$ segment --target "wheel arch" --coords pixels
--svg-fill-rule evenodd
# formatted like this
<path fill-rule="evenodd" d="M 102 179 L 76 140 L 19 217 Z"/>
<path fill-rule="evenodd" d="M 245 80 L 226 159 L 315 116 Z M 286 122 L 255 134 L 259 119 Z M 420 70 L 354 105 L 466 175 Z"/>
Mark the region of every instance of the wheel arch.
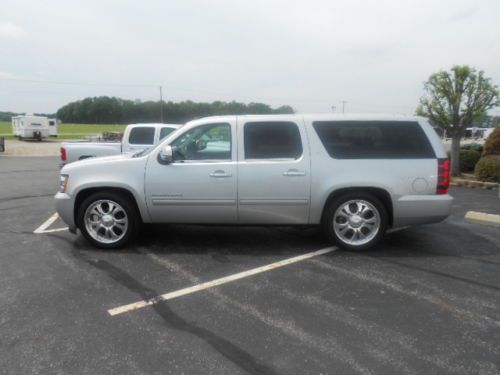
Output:
<path fill-rule="evenodd" d="M 373 187 L 359 186 L 361 187 L 350 187 L 342 188 L 332 191 L 328 196 L 324 204 L 322 209 L 321 220 L 323 221 L 324 216 L 326 212 L 327 208 L 331 203 L 335 199 L 344 195 L 359 192 L 367 193 L 371 194 L 380 200 L 386 209 L 388 216 L 388 222 L 389 226 L 393 226 L 393 205 L 391 196 L 389 192 L 383 188 Z"/>
<path fill-rule="evenodd" d="M 83 189 L 77 193 L 75 200 L 74 208 L 73 212 L 75 225 L 78 225 L 77 222 L 78 211 L 81 204 L 86 198 L 95 193 L 99 192 L 103 192 L 116 193 L 121 194 L 127 197 L 131 201 L 135 208 L 141 222 L 143 222 L 143 216 L 139 207 L 136 199 L 133 193 L 129 190 L 125 188 L 117 187 L 112 187 L 100 186 L 98 187 L 91 187 Z"/>

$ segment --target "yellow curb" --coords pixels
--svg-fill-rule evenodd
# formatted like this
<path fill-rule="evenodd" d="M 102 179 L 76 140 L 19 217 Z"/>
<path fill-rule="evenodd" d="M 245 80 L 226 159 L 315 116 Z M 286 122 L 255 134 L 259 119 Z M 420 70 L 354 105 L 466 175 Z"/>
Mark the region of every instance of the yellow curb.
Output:
<path fill-rule="evenodd" d="M 468 211 L 465 216 L 465 219 L 470 222 L 483 225 L 487 225 L 496 227 L 500 227 L 500 215 L 491 214 L 479 212 L 472 211 Z"/>

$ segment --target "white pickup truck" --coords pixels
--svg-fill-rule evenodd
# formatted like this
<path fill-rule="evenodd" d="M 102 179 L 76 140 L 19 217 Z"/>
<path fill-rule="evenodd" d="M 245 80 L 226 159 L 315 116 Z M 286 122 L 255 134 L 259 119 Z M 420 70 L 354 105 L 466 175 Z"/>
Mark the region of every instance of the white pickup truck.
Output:
<path fill-rule="evenodd" d="M 181 125 L 173 124 L 129 124 L 126 128 L 121 142 L 63 142 L 60 149 L 61 159 L 61 166 L 80 160 L 95 157 L 116 155 L 124 153 L 135 153 L 152 147 L 169 134 L 181 127 Z"/>

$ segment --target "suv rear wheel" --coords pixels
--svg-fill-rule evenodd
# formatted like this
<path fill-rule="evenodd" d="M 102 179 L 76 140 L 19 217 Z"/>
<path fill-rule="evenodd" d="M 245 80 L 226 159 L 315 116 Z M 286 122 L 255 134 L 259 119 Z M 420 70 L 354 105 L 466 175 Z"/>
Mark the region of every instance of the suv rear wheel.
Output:
<path fill-rule="evenodd" d="M 79 207 L 77 220 L 78 226 L 83 235 L 89 242 L 95 246 L 106 249 L 120 248 L 133 239 L 136 235 L 140 226 L 139 216 L 133 204 L 127 197 L 122 194 L 111 192 L 97 192 L 86 198 Z"/>
<path fill-rule="evenodd" d="M 323 229 L 330 240 L 342 248 L 352 250 L 363 250 L 372 247 L 379 241 L 386 231 L 387 225 L 387 211 L 384 205 L 376 197 L 368 193 L 360 192 L 346 194 L 334 199 L 327 209 L 323 221 Z"/>

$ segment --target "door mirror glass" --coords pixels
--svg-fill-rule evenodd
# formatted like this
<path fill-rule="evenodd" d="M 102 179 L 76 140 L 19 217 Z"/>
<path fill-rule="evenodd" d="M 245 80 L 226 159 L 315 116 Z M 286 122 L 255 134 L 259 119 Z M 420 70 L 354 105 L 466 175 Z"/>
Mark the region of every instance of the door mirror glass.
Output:
<path fill-rule="evenodd" d="M 164 164 L 168 164 L 172 163 L 173 159 L 172 147 L 170 145 L 166 145 L 166 146 L 162 148 L 158 156 L 158 159 L 160 163 Z"/>

